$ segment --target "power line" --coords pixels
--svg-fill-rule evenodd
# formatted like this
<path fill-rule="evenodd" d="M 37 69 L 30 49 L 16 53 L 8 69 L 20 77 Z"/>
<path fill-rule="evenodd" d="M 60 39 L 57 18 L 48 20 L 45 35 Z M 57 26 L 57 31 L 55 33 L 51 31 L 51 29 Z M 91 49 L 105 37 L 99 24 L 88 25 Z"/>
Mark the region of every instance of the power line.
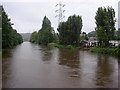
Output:
<path fill-rule="evenodd" d="M 54 17 L 58 17 L 58 25 L 64 20 L 62 19 L 66 17 L 62 14 L 67 10 L 62 9 L 65 7 L 65 4 L 62 4 L 61 0 L 58 4 L 57 3 L 55 7 L 58 7 L 58 9 L 54 11 L 58 14 Z"/>

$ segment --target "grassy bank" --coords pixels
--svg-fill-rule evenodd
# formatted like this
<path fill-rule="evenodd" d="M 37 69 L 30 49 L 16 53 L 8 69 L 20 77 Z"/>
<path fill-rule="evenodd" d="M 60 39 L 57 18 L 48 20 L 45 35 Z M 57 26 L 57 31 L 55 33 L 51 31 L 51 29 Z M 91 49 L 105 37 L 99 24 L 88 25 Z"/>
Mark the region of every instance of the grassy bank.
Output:
<path fill-rule="evenodd" d="M 59 48 L 63 48 L 73 50 L 80 48 L 72 45 L 63 45 L 55 43 L 49 43 L 48 46 L 56 47 Z"/>
<path fill-rule="evenodd" d="M 91 50 L 89 51 L 97 53 L 107 54 L 111 55 L 120 56 L 120 47 L 111 47 L 107 48 L 97 47 L 93 47 L 89 49 Z"/>

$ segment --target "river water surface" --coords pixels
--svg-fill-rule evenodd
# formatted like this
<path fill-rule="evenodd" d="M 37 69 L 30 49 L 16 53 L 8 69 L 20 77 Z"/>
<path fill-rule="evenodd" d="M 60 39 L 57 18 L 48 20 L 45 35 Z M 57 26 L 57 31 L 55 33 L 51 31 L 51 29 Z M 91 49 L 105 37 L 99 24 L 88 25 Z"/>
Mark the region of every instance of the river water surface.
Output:
<path fill-rule="evenodd" d="M 4 53 L 2 58 L 3 62 L 3 88 L 99 88 L 103 87 L 108 88 L 117 88 L 118 86 L 118 58 L 116 57 L 111 56 L 107 55 L 99 54 L 92 53 L 88 51 L 72 50 L 63 49 L 46 47 L 47 46 L 40 46 L 29 42 L 25 42 L 15 47 L 11 50 L 5 54 Z"/>

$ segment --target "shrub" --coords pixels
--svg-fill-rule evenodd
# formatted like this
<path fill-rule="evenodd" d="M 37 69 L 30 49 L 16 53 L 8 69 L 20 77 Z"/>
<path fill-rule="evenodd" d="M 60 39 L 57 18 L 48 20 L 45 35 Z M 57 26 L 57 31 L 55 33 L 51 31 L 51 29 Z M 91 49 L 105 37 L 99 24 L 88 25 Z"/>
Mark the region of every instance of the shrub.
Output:
<path fill-rule="evenodd" d="M 55 43 L 49 43 L 48 46 L 60 48 L 64 48 L 74 50 L 74 49 L 78 49 L 79 48 L 71 45 L 67 45 L 67 46 Z"/>
<path fill-rule="evenodd" d="M 67 45 L 66 48 L 68 49 L 72 49 L 72 50 L 76 48 L 71 45 Z"/>
<path fill-rule="evenodd" d="M 48 46 L 54 46 L 55 47 L 59 45 L 56 43 L 48 43 Z"/>
<path fill-rule="evenodd" d="M 55 43 L 48 43 L 48 46 L 56 47 L 60 48 L 64 48 L 66 46 Z"/>
<path fill-rule="evenodd" d="M 100 53 L 113 55 L 120 56 L 120 48 L 118 47 L 113 47 L 105 48 L 97 47 L 94 47 L 90 48 L 90 51 L 93 52 Z"/>

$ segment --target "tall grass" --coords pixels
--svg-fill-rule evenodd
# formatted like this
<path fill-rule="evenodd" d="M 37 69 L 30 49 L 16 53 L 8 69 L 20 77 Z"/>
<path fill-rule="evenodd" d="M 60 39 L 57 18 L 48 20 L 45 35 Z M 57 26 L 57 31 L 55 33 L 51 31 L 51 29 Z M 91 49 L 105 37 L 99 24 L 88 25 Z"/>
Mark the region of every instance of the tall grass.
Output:
<path fill-rule="evenodd" d="M 90 48 L 90 50 L 91 52 L 100 53 L 113 55 L 118 56 L 120 56 L 120 48 L 118 47 L 110 47 L 106 48 L 98 47 L 94 47 Z"/>

